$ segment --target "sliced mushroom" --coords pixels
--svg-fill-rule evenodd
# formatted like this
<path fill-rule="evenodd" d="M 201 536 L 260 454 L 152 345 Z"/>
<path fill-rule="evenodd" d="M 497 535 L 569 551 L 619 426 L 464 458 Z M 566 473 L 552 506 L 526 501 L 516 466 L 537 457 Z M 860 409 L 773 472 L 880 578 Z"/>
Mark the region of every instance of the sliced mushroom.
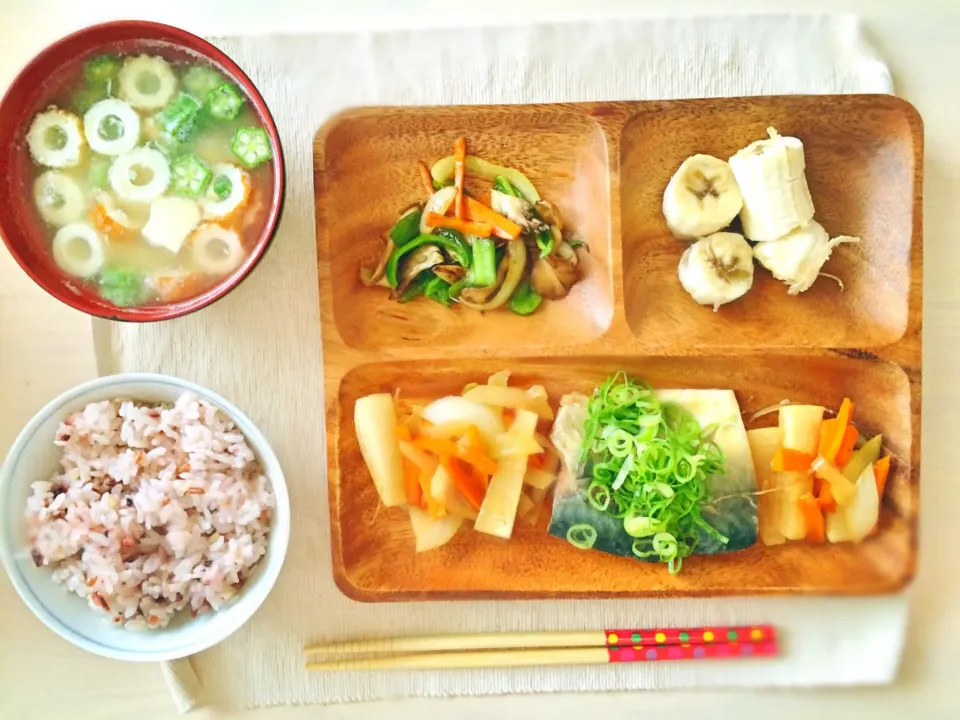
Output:
<path fill-rule="evenodd" d="M 493 190 L 491 194 L 491 207 L 496 211 L 521 227 L 525 232 L 537 233 L 547 226 L 537 215 L 532 205 L 524 199 Z"/>
<path fill-rule="evenodd" d="M 437 245 L 425 244 L 412 251 L 405 259 L 398 278 L 397 294 L 402 294 L 409 285 L 421 272 L 428 270 L 444 262 L 444 257 Z"/>
<path fill-rule="evenodd" d="M 393 240 L 388 237 L 386 243 L 383 255 L 375 269 L 371 271 L 370 268 L 361 268 L 360 273 L 361 282 L 368 287 L 376 285 L 383 287 L 390 287 L 384 275 L 387 263 L 395 248 Z"/>
<path fill-rule="evenodd" d="M 552 203 L 542 199 L 535 204 L 535 208 L 544 222 L 550 225 L 555 225 L 561 233 L 564 226 L 564 221 L 562 215 L 557 207 Z"/>
<path fill-rule="evenodd" d="M 455 264 L 448 265 L 439 265 L 433 268 L 434 274 L 442 279 L 452 285 L 458 282 L 464 278 L 467 272 L 466 268 Z"/>
<path fill-rule="evenodd" d="M 531 282 L 533 291 L 547 299 L 555 300 L 564 298 L 578 279 L 576 265 L 555 255 L 551 255 L 540 259 L 534 264 L 531 275 Z"/>

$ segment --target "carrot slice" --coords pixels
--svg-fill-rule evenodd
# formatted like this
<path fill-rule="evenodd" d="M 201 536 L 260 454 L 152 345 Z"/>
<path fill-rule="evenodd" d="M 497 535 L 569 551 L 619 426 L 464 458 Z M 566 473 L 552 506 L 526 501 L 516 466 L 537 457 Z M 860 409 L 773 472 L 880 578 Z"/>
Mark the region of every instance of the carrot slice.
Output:
<path fill-rule="evenodd" d="M 874 471 L 878 495 L 882 499 L 884 493 L 885 487 L 889 472 L 891 459 L 889 455 L 878 460 L 874 465 Z"/>
<path fill-rule="evenodd" d="M 852 456 L 855 449 L 856 443 L 859 437 L 859 431 L 852 425 L 848 425 L 845 430 L 844 437 L 840 449 L 837 454 L 835 460 L 835 464 L 839 467 L 844 467 L 849 461 Z"/>
<path fill-rule="evenodd" d="M 822 512 L 816 498 L 810 493 L 804 493 L 798 500 L 798 506 L 803 514 L 806 525 L 806 540 L 813 542 L 825 542 L 825 526 Z"/>
<path fill-rule="evenodd" d="M 780 447 L 775 453 L 772 462 L 771 469 L 777 472 L 805 472 L 809 470 L 812 463 L 815 459 L 815 456 L 802 452 L 787 448 Z"/>
<path fill-rule="evenodd" d="M 455 217 L 461 220 L 464 216 L 464 189 L 466 146 L 465 137 L 459 137 L 454 144 L 454 185 L 456 192 L 454 204 Z"/>
<path fill-rule="evenodd" d="M 440 458 L 441 464 L 449 474 L 454 485 L 461 494 L 474 509 L 480 510 L 486 493 L 486 486 L 480 482 L 474 473 L 458 458 L 443 454 Z"/>
<path fill-rule="evenodd" d="M 481 237 L 490 237 L 494 230 L 494 226 L 486 222 L 476 222 L 454 217 L 448 217 L 435 213 L 431 212 L 426 214 L 426 224 L 432 227 L 445 227 L 457 230 L 465 234 Z"/>
<path fill-rule="evenodd" d="M 832 489 L 829 482 L 825 481 L 821 481 L 821 486 L 819 492 L 817 495 L 817 501 L 821 509 L 825 512 L 835 512 L 837 508 L 837 504 L 832 492 Z"/>
<path fill-rule="evenodd" d="M 476 200 L 468 196 L 464 196 L 464 217 L 468 220 L 491 224 L 493 228 L 493 233 L 498 237 L 505 239 L 514 239 L 521 234 L 522 228 L 512 221 Z"/>
<path fill-rule="evenodd" d="M 850 423 L 854 407 L 849 398 L 844 398 L 836 417 L 830 426 L 830 433 L 825 439 L 822 435 L 821 447 L 821 455 L 833 464 L 843 443 L 847 427 Z M 827 441 L 824 448 L 823 439 Z"/>
<path fill-rule="evenodd" d="M 432 195 L 435 192 L 431 173 L 429 168 L 424 161 L 420 160 L 417 164 L 420 179 L 423 190 L 428 197 Z"/>

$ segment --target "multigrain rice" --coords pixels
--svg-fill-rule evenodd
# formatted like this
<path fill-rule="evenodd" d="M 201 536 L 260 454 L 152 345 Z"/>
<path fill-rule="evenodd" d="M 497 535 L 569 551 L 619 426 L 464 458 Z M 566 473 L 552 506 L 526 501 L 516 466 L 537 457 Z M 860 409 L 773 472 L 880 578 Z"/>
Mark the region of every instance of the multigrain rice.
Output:
<path fill-rule="evenodd" d="M 53 579 L 120 624 L 132 629 L 164 627 L 178 611 L 187 610 L 193 615 L 222 607 L 239 591 L 264 553 L 276 498 L 243 434 L 220 409 L 187 392 L 172 405 L 152 405 L 121 399 L 92 403 L 67 418 L 58 428 L 54 442 L 62 451 L 59 471 L 51 480 L 34 482 L 27 505 L 30 551 L 35 564 L 52 568 Z"/>

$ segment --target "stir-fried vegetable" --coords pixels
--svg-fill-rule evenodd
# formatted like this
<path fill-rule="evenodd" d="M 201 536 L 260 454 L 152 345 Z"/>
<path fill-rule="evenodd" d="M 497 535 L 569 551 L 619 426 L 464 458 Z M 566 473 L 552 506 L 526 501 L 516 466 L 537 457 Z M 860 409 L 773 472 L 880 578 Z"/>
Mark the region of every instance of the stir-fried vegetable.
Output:
<path fill-rule="evenodd" d="M 482 312 L 507 307 L 520 316 L 533 314 L 545 299 L 562 299 L 581 276 L 575 247 L 585 247 L 582 241 L 564 238 L 563 221 L 556 207 L 542 199 L 527 177 L 515 169 L 499 167 L 467 153 L 466 137 L 456 139 L 453 155 L 436 163 L 432 171 L 421 161 L 417 163 L 417 171 L 426 201 L 403 212 L 388 233 L 387 241 L 394 246 L 385 251 L 377 269 L 361 268 L 361 280 L 366 286 L 379 285 L 395 289 L 391 296 L 402 303 L 423 295 L 448 307 L 456 303 Z M 411 252 L 424 243 L 435 245 L 444 256 L 428 268 L 404 267 L 415 262 Z M 472 185 L 474 178 L 492 182 L 489 204 L 483 200 L 485 190 Z M 402 275 L 410 281 L 405 286 L 397 280 Z"/>
<path fill-rule="evenodd" d="M 408 505 L 418 552 L 438 547 L 452 539 L 463 521 L 474 521 L 476 530 L 509 539 L 518 518 L 535 519 L 555 479 L 559 461 L 548 440 L 536 432 L 539 419 L 553 417 L 544 389 L 540 385 L 525 389 L 508 385 L 509 372 L 502 372 L 490 377 L 487 385 L 467 387 L 465 396 L 447 396 L 397 418 L 394 397 L 384 393 L 361 398 L 355 405 L 355 423 L 361 452 L 384 504 Z M 505 423 L 504 408 L 516 411 Z M 388 504 L 383 491 L 390 487 L 391 500 Z"/>
<path fill-rule="evenodd" d="M 699 508 L 708 495 L 708 479 L 724 469 L 724 454 L 691 414 L 678 405 L 660 402 L 651 389 L 630 379 L 622 372 L 607 380 L 590 398 L 584 430 L 581 461 L 586 464 L 591 482 L 587 492 L 588 502 L 612 517 L 622 519 L 624 530 L 635 539 L 632 551 L 639 557 L 656 557 L 667 564 L 671 573 L 679 572 L 684 558 L 695 550 L 702 531 L 724 543 L 727 539 L 703 519 Z"/>

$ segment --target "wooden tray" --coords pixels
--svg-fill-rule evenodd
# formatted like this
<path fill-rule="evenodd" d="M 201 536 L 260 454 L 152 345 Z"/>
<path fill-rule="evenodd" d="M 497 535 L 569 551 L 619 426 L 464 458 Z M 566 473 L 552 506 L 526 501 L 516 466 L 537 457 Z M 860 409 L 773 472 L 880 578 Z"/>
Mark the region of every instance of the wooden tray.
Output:
<path fill-rule="evenodd" d="M 336 116 L 317 133 L 314 145 L 319 289 L 323 334 L 329 499 L 335 580 L 344 594 L 361 601 L 485 598 L 692 596 L 799 593 L 863 594 L 902 589 L 915 572 L 920 451 L 922 261 L 922 123 L 914 108 L 896 97 L 876 96 L 799 96 L 659 102 L 357 109 Z M 877 535 L 858 545 L 793 544 L 690 559 L 679 575 L 670 576 L 663 567 L 581 550 L 546 534 L 547 511 L 536 528 L 520 523 L 510 542 L 467 531 L 437 551 L 416 555 L 406 512 L 381 507 L 355 441 L 353 403 L 364 394 L 398 389 L 411 402 L 438 397 L 507 367 L 519 383 L 544 383 L 554 402 L 566 391 L 589 391 L 616 369 L 624 369 L 661 387 L 733 387 L 745 412 L 787 399 L 837 407 L 844 394 L 856 399 L 858 423 L 882 433 L 895 459 Z M 467 136 L 471 153 L 523 170 L 590 246 L 585 278 L 564 301 L 546 303 L 534 317 L 447 310 L 433 303 L 396 304 L 384 291 L 362 287 L 357 272 L 380 257 L 384 234 L 402 209 L 423 198 L 414 163 L 448 155 L 456 136 Z M 759 267 L 749 296 L 715 313 L 694 303 L 681 289 L 675 273 L 684 245 L 670 236 L 660 211 L 663 188 L 683 159 L 698 151 L 725 157 L 764 135 L 769 125 L 803 140 L 817 219 L 832 233 L 861 236 L 862 244 L 838 246 L 827 269 L 845 280 L 845 292 L 826 278 L 798 298 Z"/>

